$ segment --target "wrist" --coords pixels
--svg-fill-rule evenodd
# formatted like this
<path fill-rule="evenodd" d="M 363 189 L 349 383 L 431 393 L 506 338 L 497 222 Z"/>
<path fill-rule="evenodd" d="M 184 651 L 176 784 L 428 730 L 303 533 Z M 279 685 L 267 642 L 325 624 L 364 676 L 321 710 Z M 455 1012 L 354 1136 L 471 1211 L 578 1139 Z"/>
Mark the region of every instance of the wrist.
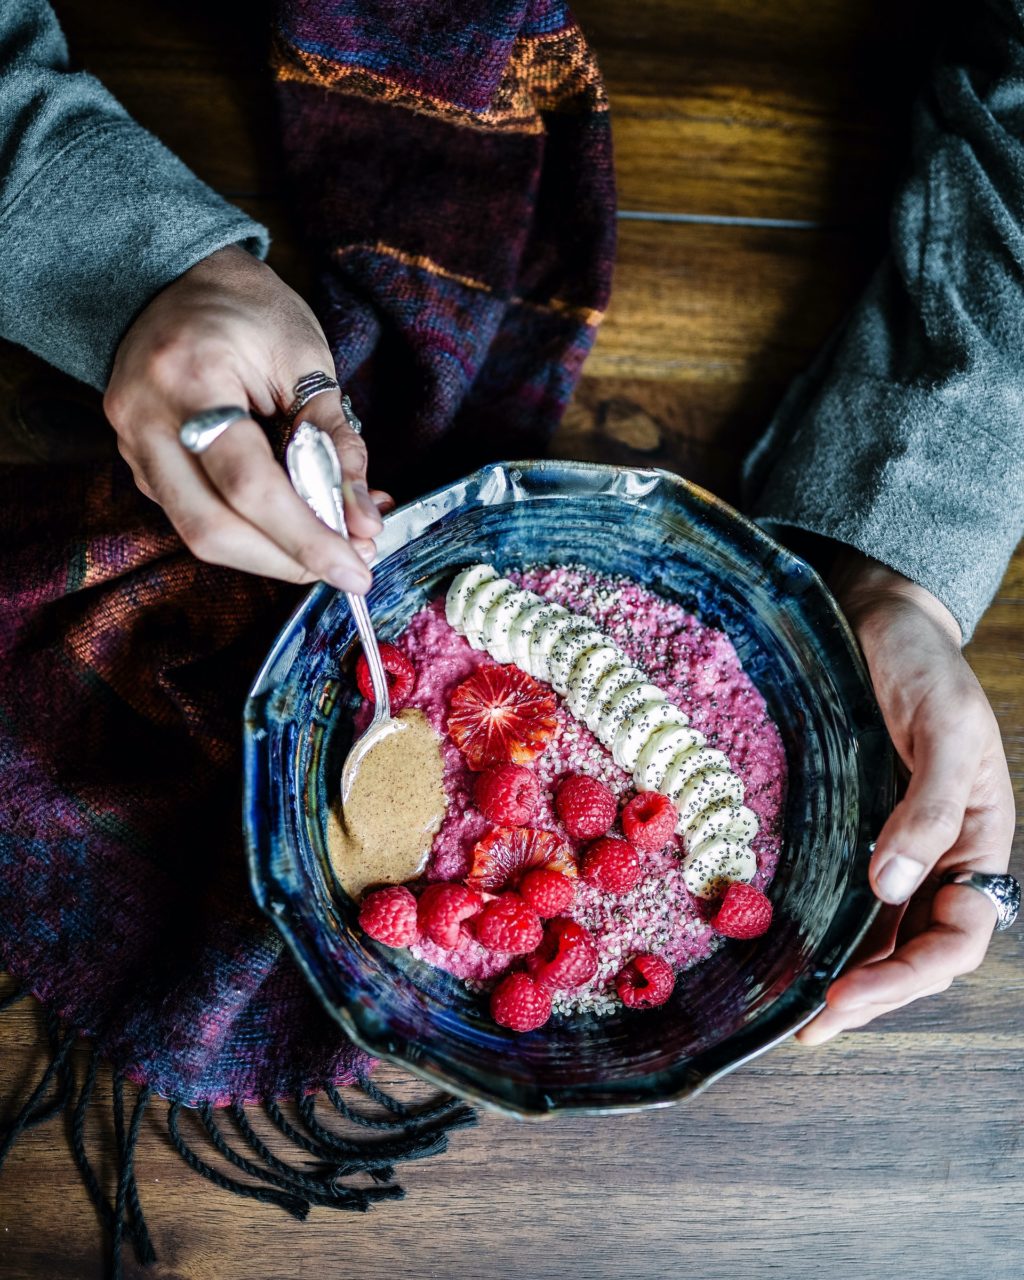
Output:
<path fill-rule="evenodd" d="M 958 622 L 949 610 L 932 592 L 885 565 L 864 555 L 852 548 L 843 548 L 829 573 L 829 584 L 841 608 L 858 636 L 891 618 L 893 611 L 905 612 L 918 611 L 938 627 L 958 650 L 962 643 L 962 633 Z"/>

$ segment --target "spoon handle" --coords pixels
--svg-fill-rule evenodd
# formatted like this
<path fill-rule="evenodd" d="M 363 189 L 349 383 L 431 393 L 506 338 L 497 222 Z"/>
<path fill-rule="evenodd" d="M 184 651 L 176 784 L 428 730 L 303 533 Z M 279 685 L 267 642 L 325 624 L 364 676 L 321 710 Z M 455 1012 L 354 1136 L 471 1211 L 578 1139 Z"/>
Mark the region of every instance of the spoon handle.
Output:
<path fill-rule="evenodd" d="M 293 486 L 318 517 L 332 529 L 347 538 L 348 534 L 343 507 L 341 463 L 333 442 L 329 436 L 310 422 L 301 422 L 297 426 L 286 450 L 286 465 Z M 350 608 L 368 665 L 375 699 L 373 723 L 390 718 L 391 712 L 388 680 L 365 597 L 346 591 L 345 596 Z"/>

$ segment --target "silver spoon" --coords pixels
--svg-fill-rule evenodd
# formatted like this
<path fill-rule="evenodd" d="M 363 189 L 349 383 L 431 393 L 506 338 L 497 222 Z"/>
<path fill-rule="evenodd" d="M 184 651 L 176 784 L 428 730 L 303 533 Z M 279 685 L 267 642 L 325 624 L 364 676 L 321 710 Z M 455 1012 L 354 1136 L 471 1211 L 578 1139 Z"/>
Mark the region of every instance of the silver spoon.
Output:
<path fill-rule="evenodd" d="M 332 438 L 311 423 L 299 423 L 286 450 L 286 465 L 293 486 L 314 512 L 328 527 L 347 538 L 348 532 L 343 510 L 342 469 Z M 391 732 L 404 730 L 405 725 L 392 716 L 388 681 L 365 597 L 346 591 L 346 596 L 368 664 L 374 695 L 373 717 L 364 732 L 351 746 L 342 768 L 341 785 L 342 804 L 346 802 L 358 767 L 370 749 Z"/>

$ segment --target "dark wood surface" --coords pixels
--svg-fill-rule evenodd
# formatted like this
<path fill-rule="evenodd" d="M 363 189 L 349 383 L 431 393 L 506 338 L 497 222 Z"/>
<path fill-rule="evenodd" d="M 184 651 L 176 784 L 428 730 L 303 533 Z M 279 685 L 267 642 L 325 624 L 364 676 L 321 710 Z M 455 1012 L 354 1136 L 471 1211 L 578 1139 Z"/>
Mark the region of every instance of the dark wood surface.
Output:
<path fill-rule="evenodd" d="M 447 1155 L 404 1170 L 408 1199 L 364 1217 L 316 1210 L 305 1224 L 213 1188 L 186 1170 L 164 1137 L 160 1107 L 144 1123 L 137 1163 L 141 1192 L 160 1260 L 146 1275 L 204 1280 L 288 1280 L 309 1276 L 544 1280 L 559 1277 L 815 1280 L 822 1272 L 862 1280 L 1009 1280 L 1021 1272 L 1015 1237 L 1024 1201 L 1020 1171 L 1023 941 L 1013 932 L 995 937 L 986 965 L 948 991 L 812 1052 L 787 1043 L 719 1084 L 691 1105 L 637 1116 L 524 1125 L 485 1115 L 478 1128 L 455 1135 Z M 583 0 L 575 8 L 599 53 L 611 92 L 622 209 L 656 217 L 623 220 L 613 305 L 555 447 L 567 456 L 659 463 L 732 496 L 741 449 L 763 427 L 789 377 L 803 365 L 856 295 L 879 251 L 889 183 L 902 161 L 914 67 L 924 63 L 926 26 L 914 5 L 860 0 L 631 0 Z M 292 280 L 303 283 L 272 145 L 272 102 L 262 66 L 264 36 L 251 4 L 57 0 L 75 54 L 210 182 L 268 221 L 277 236 L 272 261 Z M 97 1223 L 58 1124 L 23 1137 L 0 1179 L 0 1275 L 7 1280 L 98 1276 L 101 1256 Z M 1018 554 L 968 653 L 1002 724 L 1018 798 L 1024 793 L 1024 556 Z M 9 1100 L 43 1065 L 37 1012 L 25 1003 L 0 1017 L 0 1096 Z M 9 350 L 0 354 L 0 386 L 43 377 L 32 362 Z M 112 1177 L 111 1140 L 96 1109 L 90 1141 Z M 387 1068 L 380 1079 L 400 1093 L 416 1086 Z"/>

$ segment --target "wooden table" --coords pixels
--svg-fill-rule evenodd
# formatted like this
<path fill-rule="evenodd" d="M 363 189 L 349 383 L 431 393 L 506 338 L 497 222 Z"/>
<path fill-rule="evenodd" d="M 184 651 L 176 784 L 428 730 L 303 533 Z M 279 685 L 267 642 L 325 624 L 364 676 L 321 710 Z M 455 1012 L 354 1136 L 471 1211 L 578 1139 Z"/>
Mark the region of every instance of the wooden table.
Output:
<path fill-rule="evenodd" d="M 217 1280 L 293 1280 L 297 1277 L 524 1280 L 570 1277 L 815 1280 L 823 1272 L 859 1280 L 1007 1280 L 1022 1273 L 1015 1241 L 1024 1195 L 1020 1174 L 1023 931 L 995 938 L 984 967 L 948 991 L 813 1052 L 789 1043 L 720 1083 L 693 1105 L 638 1116 L 522 1125 L 490 1116 L 453 1139 L 448 1155 L 404 1170 L 407 1200 L 364 1217 L 315 1210 L 306 1225 L 203 1184 L 182 1166 L 154 1116 L 147 1119 L 136 1163 L 159 1258 L 149 1275 Z M 854 297 L 879 250 L 889 181 L 902 153 L 910 89 L 905 66 L 922 62 L 912 7 L 859 0 L 631 0 L 581 0 L 576 9 L 600 56 L 612 95 L 622 218 L 614 303 L 555 447 L 566 456 L 667 465 L 729 496 L 735 494 L 737 458 L 768 418 L 787 379 L 803 365 Z M 272 109 L 262 66 L 262 28 L 245 3 L 58 0 L 76 56 L 213 185 L 267 221 L 278 236 L 271 261 L 291 279 L 302 281 L 271 149 Z M 97 1222 L 57 1125 L 23 1138 L 0 1179 L 0 1276 L 61 1280 L 100 1274 Z M 1024 785 L 1024 556 L 1018 555 L 968 653 L 1002 724 L 1018 795 Z M 42 1063 L 36 1014 L 21 1005 L 0 1019 L 0 1086 L 7 1099 Z M 14 380 L 41 375 L 10 350 L 3 366 Z M 404 1089 L 399 1072 L 385 1070 L 381 1080 Z"/>

